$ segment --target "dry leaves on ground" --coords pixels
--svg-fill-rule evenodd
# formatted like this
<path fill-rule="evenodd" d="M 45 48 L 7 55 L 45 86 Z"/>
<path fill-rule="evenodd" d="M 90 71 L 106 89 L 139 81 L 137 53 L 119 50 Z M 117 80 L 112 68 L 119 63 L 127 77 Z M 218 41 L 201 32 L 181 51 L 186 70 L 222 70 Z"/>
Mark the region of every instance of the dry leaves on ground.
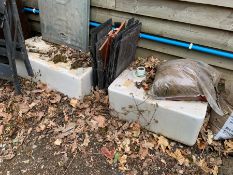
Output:
<path fill-rule="evenodd" d="M 233 144 L 231 140 L 225 142 L 224 146 L 219 142 L 213 141 L 213 134 L 208 130 L 203 129 L 198 139 L 197 144 L 193 147 L 188 147 L 168 139 L 163 136 L 156 135 L 143 129 L 137 122 L 129 123 L 110 116 L 109 111 L 108 97 L 104 91 L 94 91 L 91 95 L 87 96 L 81 101 L 75 99 L 71 99 L 59 93 L 47 89 L 46 85 L 40 84 L 35 84 L 32 86 L 30 81 L 23 81 L 24 87 L 22 96 L 16 96 L 12 95 L 13 89 L 11 86 L 4 87 L 0 95 L 0 140 L 2 144 L 0 144 L 0 160 L 11 159 L 15 156 L 20 145 L 27 141 L 31 133 L 38 135 L 39 138 L 49 136 L 51 145 L 58 149 L 66 150 L 64 155 L 71 153 L 75 154 L 79 151 L 88 154 L 94 150 L 96 154 L 100 154 L 110 164 L 117 167 L 121 171 L 126 173 L 135 168 L 137 172 L 157 172 L 157 174 L 164 172 L 168 174 L 176 174 L 183 171 L 186 174 L 201 170 L 206 173 L 217 174 L 218 168 L 221 164 L 221 156 L 225 153 L 232 153 L 233 148 Z M 155 169 L 158 163 L 161 169 Z M 18 116 L 20 110 L 21 112 L 21 117 Z M 147 65 L 149 69 L 151 65 Z"/>
<path fill-rule="evenodd" d="M 107 158 L 111 160 L 114 158 L 115 153 L 115 149 L 110 150 L 106 147 L 105 146 L 101 148 L 101 154 L 102 154 Z"/>
<path fill-rule="evenodd" d="M 225 153 L 233 153 L 233 140 L 226 140 L 224 143 L 225 149 Z"/>

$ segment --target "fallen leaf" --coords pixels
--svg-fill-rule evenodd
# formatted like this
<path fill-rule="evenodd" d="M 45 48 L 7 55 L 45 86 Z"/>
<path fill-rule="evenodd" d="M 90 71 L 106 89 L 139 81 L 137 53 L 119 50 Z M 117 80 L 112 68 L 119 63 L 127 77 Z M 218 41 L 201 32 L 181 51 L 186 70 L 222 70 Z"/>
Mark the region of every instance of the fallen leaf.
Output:
<path fill-rule="evenodd" d="M 78 145 L 77 144 L 77 140 L 75 139 L 71 147 L 71 152 L 74 153 L 77 149 Z"/>
<path fill-rule="evenodd" d="M 168 152 L 169 155 L 174 158 L 179 162 L 179 165 L 184 165 L 182 164 L 188 165 L 189 164 L 189 160 L 184 157 L 179 149 L 175 149 L 177 150 L 173 153 L 174 152 Z"/>
<path fill-rule="evenodd" d="M 19 109 L 22 114 L 27 113 L 30 109 L 29 105 L 25 103 L 21 103 L 23 104 L 19 104 Z"/>
<path fill-rule="evenodd" d="M 165 160 L 163 159 L 161 159 L 161 162 L 166 165 L 167 164 Z"/>
<path fill-rule="evenodd" d="M 27 132 L 27 135 L 30 135 L 33 129 L 34 128 L 29 128 Z"/>
<path fill-rule="evenodd" d="M 45 130 L 46 128 L 46 126 L 42 121 L 37 128 L 36 126 L 36 130 L 37 132 L 41 132 Z"/>
<path fill-rule="evenodd" d="M 42 90 L 46 90 L 48 88 L 46 84 L 40 82 L 38 83 L 37 84 L 37 88 L 41 89 Z"/>
<path fill-rule="evenodd" d="M 12 152 L 9 153 L 9 154 L 2 156 L 0 156 L 0 159 L 10 160 L 14 158 L 15 156 L 16 155 Z"/>
<path fill-rule="evenodd" d="M 3 112 L 6 107 L 7 106 L 3 103 L 0 103 L 0 113 Z"/>
<path fill-rule="evenodd" d="M 214 136 L 212 131 L 210 130 L 207 131 L 208 133 L 207 143 L 210 145 L 214 142 L 213 141 Z"/>
<path fill-rule="evenodd" d="M 48 112 L 48 117 L 53 118 L 51 117 L 55 117 L 54 116 L 57 112 L 57 108 L 50 106 L 49 105 Z"/>
<path fill-rule="evenodd" d="M 160 147 L 161 148 L 164 153 L 168 147 L 169 149 L 170 147 L 169 142 L 165 137 L 161 136 L 159 137 L 158 138 L 158 147 Z"/>
<path fill-rule="evenodd" d="M 209 173 L 211 172 L 211 170 L 207 165 L 206 161 L 203 159 L 201 159 L 197 164 L 204 172 Z"/>
<path fill-rule="evenodd" d="M 119 169 L 123 171 L 126 171 L 127 169 L 125 166 L 125 165 L 127 162 L 127 155 L 123 155 L 119 157 Z"/>
<path fill-rule="evenodd" d="M 76 108 L 78 104 L 78 100 L 76 99 L 71 99 L 70 101 L 70 105 L 74 108 Z"/>
<path fill-rule="evenodd" d="M 52 99 L 50 99 L 50 102 L 53 104 L 60 102 L 61 98 L 62 97 L 58 94 L 54 94 L 53 96 L 52 94 Z"/>
<path fill-rule="evenodd" d="M 53 131 L 56 133 L 62 132 L 57 136 L 57 138 L 62 139 L 67 136 L 73 133 L 74 130 L 76 126 L 76 124 L 72 122 L 71 122 L 66 125 L 67 126 L 57 128 Z"/>
<path fill-rule="evenodd" d="M 153 143 L 146 141 L 141 145 L 145 148 L 147 148 L 152 150 L 154 147 L 154 143 Z"/>
<path fill-rule="evenodd" d="M 12 115 L 4 112 L 0 112 L 0 117 L 4 118 L 3 119 L 3 122 L 6 123 L 7 123 L 12 119 Z"/>
<path fill-rule="evenodd" d="M 200 150 L 204 150 L 207 146 L 207 143 L 201 139 L 198 139 L 197 142 L 198 147 Z"/>
<path fill-rule="evenodd" d="M 124 150 L 125 153 L 130 153 L 130 145 L 129 147 L 130 143 L 130 139 L 129 138 L 125 138 L 122 143 L 121 146 Z"/>
<path fill-rule="evenodd" d="M 119 163 L 122 164 L 126 164 L 127 162 L 127 155 L 123 155 L 119 157 Z"/>
<path fill-rule="evenodd" d="M 77 123 L 77 128 L 75 129 L 75 133 L 79 133 L 83 131 L 85 127 L 85 123 L 86 124 L 84 120 L 82 119 L 78 119 L 76 123 Z"/>
<path fill-rule="evenodd" d="M 214 175 L 218 175 L 219 174 L 219 170 L 218 166 L 214 166 L 214 169 L 212 169 L 212 174 Z"/>
<path fill-rule="evenodd" d="M 38 111 L 36 115 L 37 117 L 37 121 L 42 121 L 40 120 L 44 117 L 45 113 L 41 111 L 39 113 Z"/>
<path fill-rule="evenodd" d="M 29 107 L 31 109 L 37 105 L 39 105 L 37 104 L 41 102 L 38 100 L 36 100 L 30 104 Z"/>
<path fill-rule="evenodd" d="M 70 118 L 68 115 L 64 115 L 64 118 L 65 122 L 69 122 Z"/>
<path fill-rule="evenodd" d="M 100 93 L 98 91 L 94 91 L 95 97 L 95 98 L 97 102 L 100 101 Z"/>
<path fill-rule="evenodd" d="M 210 158 L 209 163 L 210 161 L 210 164 L 218 166 L 221 166 L 223 163 L 222 159 L 220 158 L 222 157 L 217 157 L 219 158 Z"/>
<path fill-rule="evenodd" d="M 109 103 L 109 98 L 110 97 L 106 96 L 105 95 L 103 103 L 106 105 Z"/>
<path fill-rule="evenodd" d="M 16 137 L 13 141 L 14 143 L 18 145 L 18 146 L 22 144 L 25 138 L 26 138 L 25 133 L 25 131 L 27 130 L 23 129 L 19 132 L 18 132 Z"/>
<path fill-rule="evenodd" d="M 85 138 L 81 146 L 87 147 L 88 146 L 90 142 L 89 136 L 86 132 L 85 134 Z"/>
<path fill-rule="evenodd" d="M 201 159 L 197 164 L 204 172 L 215 175 L 218 175 L 218 166 L 215 165 L 212 170 L 210 167 L 209 169 L 207 162 L 206 163 L 205 159 Z"/>
<path fill-rule="evenodd" d="M 97 130 L 98 128 L 98 122 L 95 120 L 90 120 L 92 121 L 88 122 L 88 124 L 91 128 L 91 130 Z"/>
<path fill-rule="evenodd" d="M 104 147 L 102 147 L 100 151 L 101 151 L 101 154 L 105 156 L 107 158 L 111 160 L 114 158 L 115 153 L 115 149 L 109 150 L 108 148 Z"/>
<path fill-rule="evenodd" d="M 141 145 L 139 152 L 140 159 L 143 160 L 147 157 L 149 152 L 148 148 L 142 147 Z"/>
<path fill-rule="evenodd" d="M 55 139 L 57 140 L 53 143 L 57 146 L 60 146 L 62 142 L 62 139 Z"/>
<path fill-rule="evenodd" d="M 227 140 L 224 142 L 225 152 L 228 153 L 233 153 L 233 140 Z"/>
<path fill-rule="evenodd" d="M 141 132 L 141 127 L 139 123 L 133 123 L 132 125 L 131 123 L 132 133 L 133 133 L 133 137 L 139 137 L 139 136 Z"/>
<path fill-rule="evenodd" d="M 4 125 L 0 125 L 0 137 L 3 133 L 4 129 Z"/>
<path fill-rule="evenodd" d="M 139 154 L 141 160 L 145 159 L 148 155 L 149 153 L 149 148 L 151 151 L 154 147 L 154 144 L 150 142 L 146 141 L 143 142 L 145 143 L 142 143 L 140 147 Z"/>
<path fill-rule="evenodd" d="M 94 119 L 98 124 L 98 127 L 103 128 L 106 126 L 106 118 L 104 116 L 100 116 L 99 114 L 99 116 L 95 116 Z"/>

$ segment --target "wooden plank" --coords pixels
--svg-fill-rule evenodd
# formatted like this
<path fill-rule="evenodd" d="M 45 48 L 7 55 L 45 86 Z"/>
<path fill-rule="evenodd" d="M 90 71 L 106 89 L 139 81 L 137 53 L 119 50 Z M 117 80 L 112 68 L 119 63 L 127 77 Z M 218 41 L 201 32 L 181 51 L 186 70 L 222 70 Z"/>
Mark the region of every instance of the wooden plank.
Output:
<path fill-rule="evenodd" d="M 222 1 L 218 0 L 180 0 L 178 1 L 183 1 L 196 3 L 205 4 L 218 6 L 225 7 L 233 8 L 233 4 L 232 0 L 220 0 Z"/>
<path fill-rule="evenodd" d="M 134 17 L 139 20 L 143 23 L 142 30 L 143 32 L 175 39 L 180 40 L 186 41 L 198 44 L 216 48 L 231 51 L 233 50 L 233 33 L 228 31 L 219 30 L 203 27 L 181 23 L 153 18 L 142 16 L 110 10 L 93 7 L 91 9 L 91 20 L 95 21 L 102 22 L 106 21 L 109 17 L 113 18 L 113 21 L 120 21 L 128 19 Z"/>
<path fill-rule="evenodd" d="M 226 69 L 233 70 L 233 60 L 231 59 L 220 57 L 212 55 L 194 51 L 178 47 L 159 43 L 150 41 L 148 40 L 140 40 L 139 45 L 139 47 L 147 49 L 152 50 L 166 54 L 172 55 L 178 57 L 185 58 L 194 59 L 198 60 L 203 61 L 211 65 L 219 67 Z"/>
<path fill-rule="evenodd" d="M 116 0 L 97 0 L 93 1 L 91 0 L 91 5 L 94 6 L 102 6 L 102 4 L 106 4 L 105 5 L 106 8 L 110 8 L 111 9 L 116 7 Z"/>
<path fill-rule="evenodd" d="M 146 16 L 150 17 L 163 19 L 191 24 L 224 30 L 233 31 L 233 9 L 207 5 L 201 4 L 197 4 L 188 2 L 184 2 L 171 0 L 126 0 L 128 1 L 122 0 L 111 0 L 116 2 L 116 7 L 111 9 L 124 12 Z M 92 0 L 91 2 L 93 6 L 104 8 L 109 8 L 109 6 L 103 2 L 99 0 Z"/>

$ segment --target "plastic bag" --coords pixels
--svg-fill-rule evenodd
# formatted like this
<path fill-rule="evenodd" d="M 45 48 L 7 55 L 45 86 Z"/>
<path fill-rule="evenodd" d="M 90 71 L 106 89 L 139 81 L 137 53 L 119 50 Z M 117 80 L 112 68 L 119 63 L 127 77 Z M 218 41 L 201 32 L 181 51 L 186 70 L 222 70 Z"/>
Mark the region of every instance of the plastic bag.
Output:
<path fill-rule="evenodd" d="M 217 70 L 205 63 L 198 61 L 187 59 L 180 59 L 176 60 L 168 61 L 159 66 L 155 78 L 154 82 L 152 86 L 152 94 L 158 99 L 181 100 L 201 100 L 206 99 L 214 111 L 218 114 L 222 116 L 224 112 L 220 108 L 217 101 L 217 97 L 216 88 L 220 80 L 221 75 Z"/>

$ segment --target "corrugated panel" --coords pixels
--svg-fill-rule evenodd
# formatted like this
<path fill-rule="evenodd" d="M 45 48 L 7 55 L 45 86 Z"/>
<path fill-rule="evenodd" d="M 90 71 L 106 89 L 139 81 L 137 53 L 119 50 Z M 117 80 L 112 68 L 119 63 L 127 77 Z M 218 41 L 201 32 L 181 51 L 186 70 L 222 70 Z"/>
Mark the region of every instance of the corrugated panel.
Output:
<path fill-rule="evenodd" d="M 75 48 L 78 48 L 84 50 L 88 50 L 89 34 L 89 23 L 90 1 L 88 0 L 49 0 L 39 0 L 39 4 L 41 21 L 42 36 L 45 40 L 60 44 L 65 44 Z"/>

